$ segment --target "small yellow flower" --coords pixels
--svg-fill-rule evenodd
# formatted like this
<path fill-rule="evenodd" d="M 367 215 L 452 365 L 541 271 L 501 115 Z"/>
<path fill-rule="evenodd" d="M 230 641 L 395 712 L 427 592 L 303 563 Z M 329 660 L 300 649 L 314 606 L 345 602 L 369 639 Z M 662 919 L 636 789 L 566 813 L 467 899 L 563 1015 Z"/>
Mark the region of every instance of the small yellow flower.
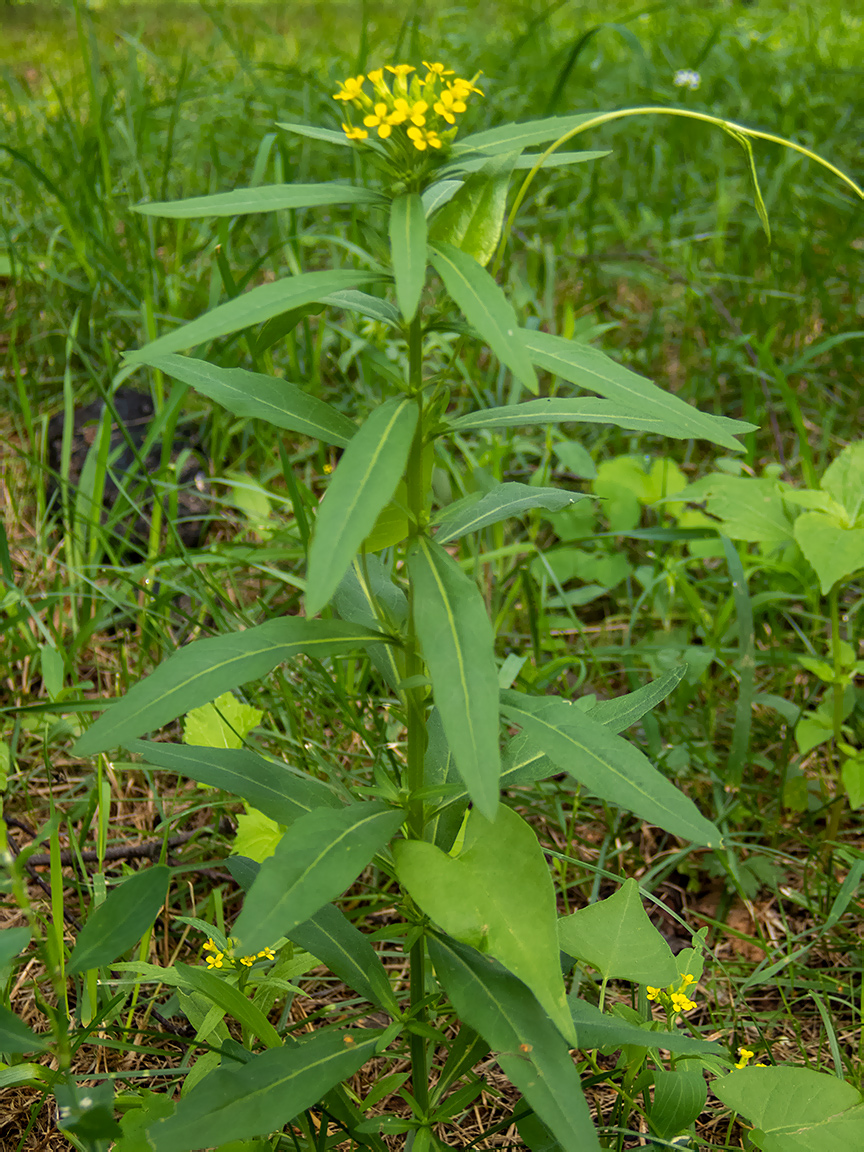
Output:
<path fill-rule="evenodd" d="M 275 959 L 275 953 L 273 949 L 269 947 L 267 947 L 257 953 L 257 958 L 271 960 Z"/>
<path fill-rule="evenodd" d="M 346 135 L 349 140 L 363 140 L 368 138 L 369 134 L 364 128 L 356 127 L 351 126 L 343 122 L 342 127 Z"/>
<path fill-rule="evenodd" d="M 656 1001 L 659 997 L 662 989 L 651 986 L 646 986 L 646 993 L 648 1001 Z"/>
<path fill-rule="evenodd" d="M 734 1065 L 736 1069 L 742 1069 L 746 1067 L 748 1063 L 753 1057 L 755 1053 L 745 1047 L 740 1046 L 737 1051 L 738 1051 L 739 1061 Z"/>
<path fill-rule="evenodd" d="M 455 96 L 463 99 L 472 92 L 482 96 L 485 94 L 473 83 L 481 74 L 479 71 L 471 81 L 460 78 L 448 82 L 448 86 Z"/>
<path fill-rule="evenodd" d="M 246 956 L 240 958 L 240 963 L 245 966 L 251 968 L 254 963 L 255 956 Z"/>
<path fill-rule="evenodd" d="M 218 951 L 211 955 L 206 956 L 206 963 L 209 969 L 219 969 L 223 968 L 223 953 Z"/>
<path fill-rule="evenodd" d="M 385 139 L 392 134 L 392 125 L 400 123 L 400 114 L 396 112 L 390 112 L 386 103 L 380 102 L 374 105 L 373 113 L 366 116 L 363 122 L 366 128 L 377 127 L 379 137 Z"/>
<path fill-rule="evenodd" d="M 402 123 L 408 119 L 414 125 L 420 127 L 424 126 L 426 122 L 425 115 L 429 107 L 426 101 L 420 100 L 411 104 L 403 98 L 397 98 L 394 102 L 394 111 L 390 118 L 392 123 Z M 399 120 L 392 119 L 396 115 L 400 116 Z"/>
<path fill-rule="evenodd" d="M 677 1012 L 682 1012 L 689 1011 L 697 1007 L 696 1001 L 690 1000 L 684 993 L 671 993 L 671 999 L 673 1010 Z"/>
<path fill-rule="evenodd" d="M 203 951 L 207 951 L 218 952 L 218 949 L 214 942 L 210 937 L 207 941 L 203 946 Z"/>
<path fill-rule="evenodd" d="M 414 66 L 406 64 L 400 64 L 395 66 L 387 65 L 386 70 L 394 74 L 399 79 L 403 79 L 408 75 L 415 70 Z"/>
<path fill-rule="evenodd" d="M 412 127 L 407 130 L 407 135 L 413 142 L 416 149 L 420 151 L 424 151 L 429 147 L 440 149 L 442 146 L 442 141 L 436 132 L 430 129 L 428 130 L 418 127 Z"/>
<path fill-rule="evenodd" d="M 446 69 L 442 63 L 436 62 L 431 63 L 424 60 L 423 64 L 427 69 L 429 73 L 440 78 L 450 75 L 454 75 L 453 70 Z M 426 80 L 428 81 L 429 77 L 427 75 Z"/>
<path fill-rule="evenodd" d="M 455 123 L 455 117 L 454 113 L 463 113 L 466 109 L 466 105 L 461 97 L 448 88 L 441 92 L 438 102 L 433 105 L 434 111 L 444 119 L 447 123 L 451 125 Z"/>
<path fill-rule="evenodd" d="M 340 91 L 333 95 L 332 99 L 346 101 L 352 101 L 358 99 L 362 94 L 362 88 L 365 78 L 362 74 L 355 77 L 350 77 L 343 81 Z"/>

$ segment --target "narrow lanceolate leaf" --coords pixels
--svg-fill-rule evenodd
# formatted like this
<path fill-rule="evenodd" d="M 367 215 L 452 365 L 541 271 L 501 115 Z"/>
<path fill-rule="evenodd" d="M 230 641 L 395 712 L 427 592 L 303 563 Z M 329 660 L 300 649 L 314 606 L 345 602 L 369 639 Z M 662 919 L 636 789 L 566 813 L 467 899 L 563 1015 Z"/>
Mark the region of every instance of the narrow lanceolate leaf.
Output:
<path fill-rule="evenodd" d="M 347 203 L 379 204 L 386 202 L 381 194 L 360 186 L 332 183 L 312 184 L 283 184 L 267 185 L 169 202 L 157 202 L 141 204 L 134 207 L 134 211 L 147 215 L 169 218 L 192 218 L 228 216 Z"/>
<path fill-rule="evenodd" d="M 392 497 L 403 474 L 418 418 L 418 409 L 414 400 L 397 398 L 386 402 L 375 409 L 354 436 L 331 477 L 326 496 L 317 515 L 315 530 L 309 554 L 306 600 L 306 616 L 313 616 L 328 603 L 363 542 L 374 526 L 380 512 Z"/>
<path fill-rule="evenodd" d="M 582 1091 L 581 1080 L 566 1043 L 527 987 L 493 960 L 447 938 L 429 937 L 429 952 L 437 974 L 460 1018 L 483 1037 L 495 1052 L 498 1063 L 556 1139 L 564 1152 L 599 1152 L 600 1146 L 589 1110 Z"/>
<path fill-rule="evenodd" d="M 47 1045 L 48 1036 L 41 1036 L 32 1031 L 20 1018 L 8 1009 L 0 1005 L 0 1052 L 20 1054 L 42 1051 Z"/>
<path fill-rule="evenodd" d="M 583 123 L 598 116 L 598 112 L 547 118 L 520 123 L 514 123 L 472 134 L 454 143 L 453 151 L 457 154 L 480 152 L 491 154 L 522 150 L 526 148 L 553 142 Z"/>
<path fill-rule="evenodd" d="M 323 906 L 310 918 L 287 933 L 290 939 L 330 968 L 332 972 L 363 997 L 394 1015 L 398 1014 L 399 1006 L 383 964 L 365 934 L 358 930 L 336 906 L 328 903 Z"/>
<path fill-rule="evenodd" d="M 494 655 L 494 635 L 480 591 L 440 545 L 421 536 L 408 557 L 408 568 L 414 591 L 414 625 L 432 682 L 434 699 L 458 770 L 474 803 L 488 820 L 494 820 L 497 808 L 500 768 L 497 670 Z"/>
<path fill-rule="evenodd" d="M 531 392 L 537 393 L 538 385 L 535 371 L 518 335 L 518 327 L 513 307 L 491 275 L 470 256 L 451 245 L 440 243 L 430 246 L 430 259 L 444 283 L 447 292 L 495 354 Z"/>
<path fill-rule="evenodd" d="M 600 722 L 611 732 L 621 733 L 634 724 L 666 698 L 682 680 L 687 671 L 687 665 L 683 664 L 671 670 L 656 680 L 633 692 L 620 697 L 599 702 L 587 712 L 591 719 Z"/>
<path fill-rule="evenodd" d="M 170 870 L 161 864 L 133 874 L 120 885 L 110 891 L 104 902 L 93 911 L 79 933 L 66 970 L 70 975 L 110 963 L 138 942 L 153 923 L 165 900 L 170 880 Z"/>
<path fill-rule="evenodd" d="M 531 153 L 519 155 L 515 162 L 514 170 L 531 170 L 543 158 L 542 169 L 548 169 L 582 163 L 604 158 L 612 154 L 609 150 L 595 151 L 557 151 L 544 158 L 542 153 Z M 452 173 L 477 171 L 489 162 L 486 156 L 483 155 L 471 158 L 457 158 L 438 174 L 445 178 Z"/>
<path fill-rule="evenodd" d="M 472 173 L 462 186 L 436 216 L 430 229 L 430 239 L 433 244 L 446 243 L 460 249 L 485 267 L 493 256 L 501 234 L 510 179 L 518 153 L 512 152 L 492 157 L 483 164 L 480 170 Z"/>
<path fill-rule="evenodd" d="M 140 361 L 194 388 L 237 416 L 264 420 L 274 426 L 305 435 L 339 447 L 345 447 L 356 431 L 356 425 L 341 412 L 291 382 L 238 368 L 225 369 L 194 358 L 170 354 L 161 356 L 148 356 Z"/>
<path fill-rule="evenodd" d="M 532 828 L 511 809 L 500 805 L 494 823 L 488 822 L 475 808 L 469 815 L 465 829 L 463 849 L 455 858 L 433 844 L 418 840 L 395 841 L 393 848 L 399 881 L 422 910 L 448 934 L 496 958 L 528 987 L 565 1037 L 575 1046 L 576 1041 L 561 971 L 555 891 L 543 851 Z"/>
<path fill-rule="evenodd" d="M 250 954 L 270 945 L 282 935 L 287 935 L 345 890 L 396 832 L 403 820 L 403 814 L 376 802 L 354 804 L 338 810 L 322 809 L 311 812 L 297 820 L 279 843 L 273 856 L 264 861 L 248 894 L 234 930 L 240 952 Z"/>
<path fill-rule="evenodd" d="M 602 1011 L 595 1005 L 571 996 L 569 1001 L 581 1048 L 587 1050 L 605 1046 L 622 1047 L 626 1045 L 665 1050 L 679 1054 L 702 1055 L 723 1055 L 725 1050 L 720 1044 L 702 1040 L 675 1029 L 668 1031 L 657 1022 L 653 1029 L 650 1023 L 642 1026 L 626 1022 L 621 1018 Z"/>
<path fill-rule="evenodd" d="M 301 1112 L 317 1103 L 335 1085 L 350 1077 L 373 1055 L 382 1030 L 360 1029 L 320 1031 L 300 1043 L 290 1043 L 255 1056 L 242 1066 L 232 1062 L 216 1069 L 192 1092 L 182 1098 L 174 1115 L 147 1128 L 147 1136 L 152 1146 L 162 1152 L 191 1152 L 200 1148 L 222 1146 L 229 1141 L 269 1134 L 280 1129 Z"/>
<path fill-rule="evenodd" d="M 451 505 L 441 519 L 435 538 L 439 544 L 446 543 L 534 507 L 542 507 L 551 511 L 560 511 L 585 496 L 581 493 L 552 488 L 541 488 L 519 483 L 500 483 L 478 500 L 456 506 Z"/>
<path fill-rule="evenodd" d="M 126 360 L 133 363 L 146 363 L 152 356 L 178 352 L 262 322 L 282 313 L 315 301 L 332 292 L 384 280 L 380 273 L 336 269 L 306 273 L 257 286 L 137 350 L 126 353 Z"/>
<path fill-rule="evenodd" d="M 453 420 L 451 424 L 452 429 L 462 431 L 495 427 L 523 427 L 534 425 L 577 423 L 610 424 L 629 430 L 652 432 L 659 435 L 669 435 L 670 424 L 663 416 L 656 414 L 644 414 L 626 409 L 617 402 L 599 399 L 555 397 L 541 399 L 468 413 Z"/>
<path fill-rule="evenodd" d="M 201 993 L 211 1002 L 233 1017 L 269 1048 L 282 1047 L 282 1041 L 277 1031 L 261 1010 L 238 988 L 204 967 L 194 967 L 177 962 L 175 968 L 183 983 Z"/>
<path fill-rule="evenodd" d="M 567 772 L 597 796 L 621 807 L 681 838 L 712 847 L 721 844 L 720 830 L 702 816 L 695 804 L 662 775 L 638 749 L 581 710 L 558 697 L 531 697 L 509 690 L 501 693 L 501 709 L 507 717 L 522 727 L 524 733 L 563 770 Z"/>
<path fill-rule="evenodd" d="M 289 825 L 307 812 L 324 807 L 339 808 L 343 805 L 334 792 L 322 782 L 304 774 L 286 764 L 268 759 L 247 749 L 221 749 L 151 741 L 131 740 L 124 743 L 128 751 L 142 755 L 145 764 L 186 776 L 200 783 L 229 792 L 240 797 L 277 823 Z"/>
<path fill-rule="evenodd" d="M 281 663 L 301 653 L 321 657 L 362 647 L 369 643 L 387 642 L 388 638 L 363 627 L 339 621 L 316 621 L 294 616 L 269 621 L 241 632 L 196 641 L 179 650 L 110 707 L 77 741 L 73 750 L 76 756 L 85 756 L 116 747 L 149 732 L 247 682 L 264 676 Z"/>
<path fill-rule="evenodd" d="M 417 309 L 425 279 L 427 255 L 426 247 L 427 233 L 426 217 L 422 200 L 417 193 L 408 193 L 398 197 L 392 202 L 389 231 L 392 265 L 395 279 L 396 295 L 404 319 L 408 324 L 413 319 Z"/>
<path fill-rule="evenodd" d="M 742 445 L 734 438 L 756 428 L 749 423 L 704 413 L 613 360 L 601 351 L 588 345 L 545 333 L 520 329 L 519 335 L 527 354 L 535 365 L 559 377 L 620 404 L 626 413 L 654 418 L 662 422 L 664 435 L 674 438 L 698 438 L 732 449 L 740 449 Z"/>

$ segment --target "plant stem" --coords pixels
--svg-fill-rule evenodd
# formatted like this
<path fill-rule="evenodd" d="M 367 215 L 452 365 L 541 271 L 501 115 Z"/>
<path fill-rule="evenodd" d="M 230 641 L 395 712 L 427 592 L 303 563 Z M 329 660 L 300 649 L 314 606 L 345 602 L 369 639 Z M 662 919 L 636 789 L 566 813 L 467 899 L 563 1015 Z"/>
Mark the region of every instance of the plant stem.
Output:
<path fill-rule="evenodd" d="M 845 805 L 845 800 L 840 772 L 840 752 L 839 745 L 842 739 L 844 692 L 845 685 L 842 681 L 842 657 L 839 612 L 839 582 L 835 582 L 829 593 L 829 610 L 831 625 L 832 657 L 834 678 L 833 689 L 833 732 L 837 775 L 836 782 L 836 797 L 831 805 L 825 834 L 826 840 L 826 852 L 830 852 L 829 845 L 836 839 Z"/>
<path fill-rule="evenodd" d="M 426 687 L 416 682 L 406 690 L 407 760 L 407 783 L 409 794 L 408 823 L 407 832 L 410 838 L 422 839 L 425 825 L 425 802 L 417 794 L 423 786 L 425 777 L 425 756 L 427 740 L 426 719 Z M 418 403 L 418 422 L 407 465 L 406 482 L 409 512 L 412 522 L 411 537 L 416 536 L 421 528 L 426 496 L 423 480 L 422 326 L 418 314 L 411 323 L 409 331 L 409 386 Z M 423 1036 L 412 1033 L 410 1039 L 413 1095 L 424 1114 L 429 1108 L 427 1046 Z M 421 934 L 410 948 L 410 999 L 414 1017 L 421 1023 L 426 1013 L 418 1007 L 425 996 L 426 973 L 425 938 Z M 413 587 L 409 587 L 410 614 L 406 644 L 406 679 L 423 676 L 425 666 L 421 656 L 414 626 L 414 610 Z"/>

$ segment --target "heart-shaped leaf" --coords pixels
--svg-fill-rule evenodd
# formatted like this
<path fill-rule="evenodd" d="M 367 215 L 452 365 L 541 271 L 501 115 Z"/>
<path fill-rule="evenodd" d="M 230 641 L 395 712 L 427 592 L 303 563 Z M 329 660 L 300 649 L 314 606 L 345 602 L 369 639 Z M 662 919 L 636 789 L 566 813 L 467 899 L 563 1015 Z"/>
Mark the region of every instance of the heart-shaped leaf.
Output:
<path fill-rule="evenodd" d="M 864 567 L 864 528 L 841 528 L 820 512 L 805 512 L 796 519 L 794 527 L 794 536 L 804 556 L 816 572 L 820 581 L 822 594 L 827 594 L 836 582 L 846 579 Z"/>

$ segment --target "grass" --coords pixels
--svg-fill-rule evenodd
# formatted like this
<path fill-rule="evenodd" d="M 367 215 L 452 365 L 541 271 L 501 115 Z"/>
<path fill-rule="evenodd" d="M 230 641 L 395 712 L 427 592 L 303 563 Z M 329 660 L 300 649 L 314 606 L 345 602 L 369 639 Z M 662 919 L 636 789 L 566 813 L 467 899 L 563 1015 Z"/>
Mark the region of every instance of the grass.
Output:
<path fill-rule="evenodd" d="M 153 959 L 197 958 L 201 942 L 177 916 L 231 925 L 240 896 L 220 865 L 232 842 L 238 807 L 177 778 L 117 764 L 71 761 L 67 750 L 85 712 L 125 689 L 181 643 L 299 608 L 308 530 L 332 456 L 316 445 L 277 438 L 173 388 L 160 374 L 137 374 L 158 412 L 157 448 L 184 427 L 204 446 L 211 525 L 205 549 L 189 548 L 176 536 L 177 463 L 166 450 L 155 473 L 128 494 L 147 518 L 147 540 L 136 553 L 84 506 L 65 534 L 58 524 L 74 505 L 68 444 L 49 495 L 48 419 L 126 383 L 120 354 L 252 283 L 332 261 L 350 267 L 361 224 L 342 212 L 175 223 L 136 215 L 129 206 L 262 182 L 329 179 L 332 156 L 272 129 L 278 119 L 332 123 L 333 82 L 391 57 L 441 59 L 485 82 L 476 128 L 515 118 L 644 104 L 683 105 L 796 139 L 861 180 L 855 128 L 864 115 L 863 21 L 840 2 L 815 5 L 551 5 L 538 13 L 514 3 L 476 6 L 322 5 L 105 5 L 87 16 L 61 7 L 4 9 L 0 232 L 3 486 L 2 729 L 10 766 L 3 810 L 16 848 L 34 851 L 27 884 L 38 915 L 68 945 L 91 900 L 92 878 L 133 860 L 130 846 L 188 833 L 171 851 L 189 875 L 148 946 Z M 680 542 L 594 537 L 609 524 L 539 516 L 511 529 L 490 529 L 483 554 L 466 557 L 511 652 L 524 659 L 517 684 L 566 695 L 614 696 L 686 659 L 691 667 L 679 690 L 647 720 L 639 742 L 726 832 L 726 852 L 683 854 L 670 839 L 551 780 L 511 797 L 543 832 L 569 908 L 610 893 L 610 878 L 633 874 L 664 903 L 657 918 L 671 939 L 706 925 L 711 952 L 693 1023 L 782 1063 L 804 1064 L 860 1082 L 864 1041 L 860 948 L 860 832 L 849 815 L 826 869 L 818 841 L 833 794 L 832 765 L 824 745 L 801 757 L 792 736 L 797 710 L 820 699 L 822 688 L 797 657 L 826 653 L 827 606 L 791 563 L 743 546 L 734 553 L 749 579 L 733 590 L 733 557 L 701 559 Z M 797 485 L 818 474 L 863 427 L 859 346 L 864 308 L 862 204 L 803 157 L 760 144 L 754 160 L 773 229 L 769 245 L 755 212 L 745 156 L 721 131 L 656 117 L 603 128 L 576 146 L 612 149 L 604 162 L 549 175 L 533 184 L 501 272 L 524 322 L 588 338 L 704 410 L 753 420 L 744 462 L 758 474 L 769 464 Z M 370 674 L 365 662 L 303 663 L 250 690 L 248 701 L 265 712 L 259 743 L 313 774 L 368 773 L 375 748 L 399 745 L 399 725 L 363 701 Z M 261 351 L 228 337 L 209 351 L 218 363 L 256 365 L 301 382 L 353 416 L 371 408 L 389 347 L 373 323 L 310 316 L 282 343 Z M 498 478 L 573 484 L 579 459 L 562 437 L 472 437 L 437 462 L 436 485 L 456 497 Z M 78 1048 L 77 1072 L 115 1072 L 124 1092 L 164 1084 L 189 1045 L 141 1011 Z M 0 1143 L 16 1152 L 68 1147 L 39 1091 L 7 1088 Z M 579 438 L 595 464 L 629 455 L 673 459 L 691 480 L 714 464 L 701 447 L 599 429 Z M 61 995 L 30 965 L 6 976 L 12 1008 L 35 1021 L 39 1004 Z M 507 382 L 491 362 L 461 358 L 462 403 L 474 392 L 507 401 Z M 345 907 L 386 934 L 387 892 L 368 874 Z M 741 1147 L 741 1130 L 715 1102 L 698 1123 L 703 1147 Z M 608 577 L 560 579 L 541 560 L 569 545 Z M 506 1096 L 487 1095 L 465 1130 L 466 1142 L 508 1117 Z M 841 607 L 846 639 L 858 644 L 862 587 L 849 583 Z M 110 471 L 107 448 L 86 480 L 95 507 Z M 703 81 L 695 93 L 673 85 L 676 69 L 697 68 Z M 324 1013 L 331 987 L 313 975 L 303 988 Z M 600 1059 L 595 1105 L 607 1119 L 613 1106 Z M 669 527 L 662 510 L 645 510 L 643 528 Z M 404 958 L 390 939 L 383 954 L 394 971 Z M 860 693 L 849 721 L 863 744 Z M 20 922 L 6 892 L 0 923 Z M 627 570 L 613 581 L 607 565 L 623 555 Z"/>

